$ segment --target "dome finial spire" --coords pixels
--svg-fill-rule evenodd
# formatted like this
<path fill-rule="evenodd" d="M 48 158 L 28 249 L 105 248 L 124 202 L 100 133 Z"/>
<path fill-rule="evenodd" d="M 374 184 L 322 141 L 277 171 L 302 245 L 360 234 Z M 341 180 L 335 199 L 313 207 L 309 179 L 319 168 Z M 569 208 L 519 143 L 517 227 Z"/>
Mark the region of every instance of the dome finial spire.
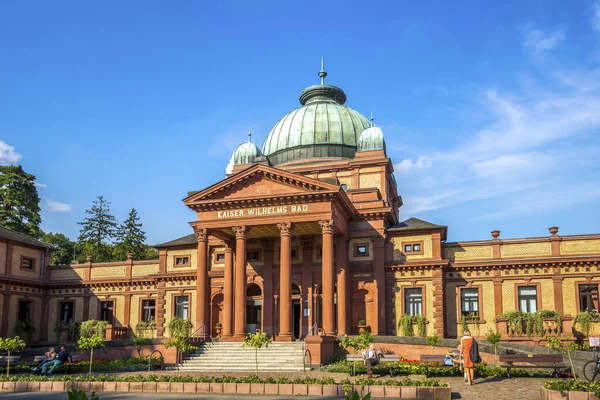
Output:
<path fill-rule="evenodd" d="M 374 122 L 373 112 L 371 112 L 370 119 L 370 123 L 372 128 L 373 126 L 373 120 Z"/>
<path fill-rule="evenodd" d="M 318 75 L 321 79 L 321 85 L 324 85 L 324 79 L 327 75 L 327 73 L 324 69 L 324 57 L 322 57 L 321 62 L 321 69 L 318 74 Z"/>
<path fill-rule="evenodd" d="M 251 140 L 251 133 L 249 128 L 248 135 L 248 141 L 249 143 L 253 142 Z"/>

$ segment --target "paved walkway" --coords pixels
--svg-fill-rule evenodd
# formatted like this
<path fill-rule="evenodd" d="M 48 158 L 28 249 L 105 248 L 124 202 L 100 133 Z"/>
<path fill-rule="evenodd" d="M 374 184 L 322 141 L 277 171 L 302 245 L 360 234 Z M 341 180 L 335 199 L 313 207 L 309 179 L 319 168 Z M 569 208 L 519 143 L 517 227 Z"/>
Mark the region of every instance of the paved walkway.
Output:
<path fill-rule="evenodd" d="M 478 400 L 481 399 L 504 400 L 540 400 L 540 389 L 548 378 L 514 378 L 510 379 L 500 378 L 477 378 L 472 386 L 464 385 L 463 379 L 459 377 L 455 377 L 447 378 L 441 377 L 436 379 L 442 382 L 448 383 L 452 391 L 452 399 Z"/>

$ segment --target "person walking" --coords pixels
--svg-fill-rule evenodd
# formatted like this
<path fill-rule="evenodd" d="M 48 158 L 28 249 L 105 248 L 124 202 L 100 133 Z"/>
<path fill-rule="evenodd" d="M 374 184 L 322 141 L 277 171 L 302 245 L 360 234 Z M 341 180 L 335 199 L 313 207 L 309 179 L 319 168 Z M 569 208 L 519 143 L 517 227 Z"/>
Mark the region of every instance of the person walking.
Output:
<path fill-rule="evenodd" d="M 477 345 L 474 338 L 471 335 L 470 331 L 467 328 L 464 332 L 459 344 L 458 349 L 460 352 L 461 358 L 463 361 L 463 365 L 465 373 L 467 380 L 466 385 L 472 385 L 474 378 L 474 365 L 478 360 L 472 358 L 472 347 Z M 479 357 L 478 353 L 476 357 Z"/>

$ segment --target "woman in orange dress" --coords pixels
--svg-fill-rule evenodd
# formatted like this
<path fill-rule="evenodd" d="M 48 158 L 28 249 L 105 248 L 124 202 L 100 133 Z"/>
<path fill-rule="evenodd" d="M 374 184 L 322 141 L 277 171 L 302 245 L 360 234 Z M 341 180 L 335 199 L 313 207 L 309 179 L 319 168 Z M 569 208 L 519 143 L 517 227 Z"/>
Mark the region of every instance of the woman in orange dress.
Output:
<path fill-rule="evenodd" d="M 467 385 L 471 385 L 474 378 L 474 363 L 470 356 L 470 350 L 474 340 L 469 330 L 465 330 L 464 335 L 461 339 L 458 347 L 463 363 L 464 370 L 467 378 Z"/>

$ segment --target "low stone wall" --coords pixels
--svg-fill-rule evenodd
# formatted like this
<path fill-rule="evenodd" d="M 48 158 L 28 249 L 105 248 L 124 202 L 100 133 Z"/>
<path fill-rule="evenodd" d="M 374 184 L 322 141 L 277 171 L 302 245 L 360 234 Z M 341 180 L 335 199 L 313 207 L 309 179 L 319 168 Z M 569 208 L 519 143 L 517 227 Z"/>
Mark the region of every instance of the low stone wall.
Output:
<path fill-rule="evenodd" d="M 247 395 L 275 395 L 336 397 L 345 396 L 345 390 L 352 387 L 341 385 L 295 384 L 232 383 L 203 383 L 159 382 L 62 382 L 41 381 L 43 382 L 0 382 L 3 392 L 64 392 L 73 388 L 90 392 L 125 392 L 168 393 L 212 394 Z M 394 398 L 451 400 L 451 391 L 449 387 L 391 386 L 367 386 L 363 388 L 354 385 L 354 390 L 365 395 L 370 392 L 372 398 Z"/>
<path fill-rule="evenodd" d="M 564 392 L 565 395 L 563 396 L 560 391 L 545 389 L 543 386 L 541 389 L 541 400 L 599 400 L 597 396 L 594 395 L 594 393 L 588 392 L 572 391 Z"/>

